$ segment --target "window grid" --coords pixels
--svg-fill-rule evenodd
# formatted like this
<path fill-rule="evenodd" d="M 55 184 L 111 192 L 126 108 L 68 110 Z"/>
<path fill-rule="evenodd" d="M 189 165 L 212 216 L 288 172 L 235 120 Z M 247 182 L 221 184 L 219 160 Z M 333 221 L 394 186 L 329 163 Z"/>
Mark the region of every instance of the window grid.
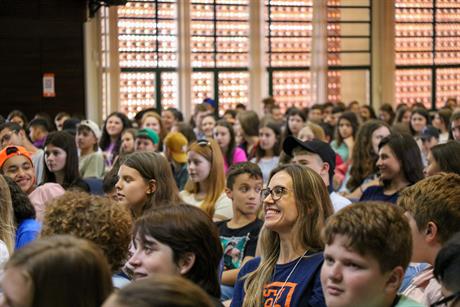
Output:
<path fill-rule="evenodd" d="M 453 0 L 397 0 L 395 3 L 396 15 L 395 31 L 396 29 L 395 43 L 397 76 L 396 83 L 396 102 L 410 104 L 417 102 L 423 102 L 426 107 L 438 108 L 444 105 L 445 101 L 451 97 L 460 98 L 460 88 L 455 81 L 459 77 L 460 63 L 460 2 Z M 429 79 L 430 84 L 426 85 Z"/>

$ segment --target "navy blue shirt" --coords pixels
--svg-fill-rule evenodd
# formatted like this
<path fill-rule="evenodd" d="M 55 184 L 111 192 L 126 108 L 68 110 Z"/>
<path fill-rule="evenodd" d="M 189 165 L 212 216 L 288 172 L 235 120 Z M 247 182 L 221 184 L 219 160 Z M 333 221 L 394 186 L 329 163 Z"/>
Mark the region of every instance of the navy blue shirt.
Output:
<path fill-rule="evenodd" d="M 271 282 L 266 285 L 263 290 L 264 301 L 262 306 L 272 306 L 278 294 L 278 297 L 275 306 L 291 307 L 298 306 L 326 307 L 320 280 L 320 271 L 323 260 L 323 253 L 315 253 L 315 254 L 303 257 L 295 269 L 293 270 L 298 260 L 298 258 L 286 264 L 276 265 Z M 238 307 L 243 305 L 244 297 L 244 284 L 245 280 L 241 278 L 256 269 L 260 263 L 260 257 L 256 257 L 245 264 L 239 272 L 237 281 L 235 285 L 234 295 L 231 305 L 233 307 Z M 291 275 L 287 281 L 289 274 Z"/>
<path fill-rule="evenodd" d="M 360 199 L 360 201 L 380 201 L 389 202 L 395 204 L 396 204 L 399 194 L 399 192 L 389 195 L 385 195 L 384 192 L 384 188 L 381 186 L 371 186 L 366 189 Z"/>

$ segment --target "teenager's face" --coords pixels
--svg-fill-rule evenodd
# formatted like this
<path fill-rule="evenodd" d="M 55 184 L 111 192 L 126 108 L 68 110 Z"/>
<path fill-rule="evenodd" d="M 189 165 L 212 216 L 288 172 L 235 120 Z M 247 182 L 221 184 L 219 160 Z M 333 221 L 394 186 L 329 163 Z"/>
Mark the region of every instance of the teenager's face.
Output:
<path fill-rule="evenodd" d="M 138 151 L 144 151 L 155 152 L 157 149 L 157 145 L 155 145 L 151 139 L 144 137 L 138 136 L 135 140 L 135 150 Z"/>
<path fill-rule="evenodd" d="M 361 107 L 360 110 L 360 116 L 363 121 L 369 120 L 371 116 L 369 109 L 365 107 Z"/>
<path fill-rule="evenodd" d="M 62 131 L 63 129 L 63 125 L 66 120 L 70 118 L 71 117 L 65 116 L 64 116 L 59 119 L 60 120 L 55 120 L 55 124 L 58 131 Z"/>
<path fill-rule="evenodd" d="M 136 280 L 147 277 L 154 274 L 179 275 L 180 274 L 178 266 L 174 262 L 174 257 L 173 250 L 167 245 L 160 242 L 153 237 L 149 236 L 145 236 L 145 240 L 141 240 L 138 233 L 137 234 L 133 245 L 135 249 L 134 253 L 128 261 L 127 265 L 128 269 L 132 272 L 134 280 Z"/>
<path fill-rule="evenodd" d="M 278 191 L 280 198 L 275 201 L 270 194 L 264 199 L 262 199 L 265 216 L 265 220 L 264 224 L 266 228 L 279 233 L 289 233 L 297 220 L 298 216 L 298 212 L 294 195 L 292 179 L 288 173 L 284 171 L 280 171 L 274 175 L 270 180 L 268 187 L 275 192 Z"/>
<path fill-rule="evenodd" d="M 437 162 L 434 158 L 432 153 L 431 150 L 428 152 L 427 159 L 427 165 L 424 169 L 424 173 L 425 177 L 433 176 L 434 175 L 440 172 L 441 172 L 441 170 Z"/>
<path fill-rule="evenodd" d="M 148 194 L 152 193 L 151 187 L 149 185 L 139 172 L 135 169 L 127 166 L 126 165 L 122 165 L 119 170 L 118 175 L 119 179 L 115 186 L 117 193 L 117 198 L 120 204 L 126 206 L 126 207 L 135 211 L 144 205 L 147 200 Z"/>
<path fill-rule="evenodd" d="M 404 114 L 401 121 L 403 123 L 409 124 L 411 120 L 411 111 L 409 110 L 407 110 Z"/>
<path fill-rule="evenodd" d="M 410 122 L 413 129 L 416 133 L 421 133 L 424 128 L 426 127 L 427 123 L 426 118 L 420 114 L 416 113 L 413 113 L 411 117 L 411 121 Z"/>
<path fill-rule="evenodd" d="M 94 134 L 93 132 L 88 129 L 82 129 L 77 131 L 76 139 L 77 147 L 81 150 L 92 150 L 94 149 L 94 145 L 97 144 L 97 139 Z"/>
<path fill-rule="evenodd" d="M 109 136 L 117 136 L 122 132 L 123 128 L 123 123 L 121 119 L 115 115 L 113 115 L 107 119 L 106 125 L 106 129 Z"/>
<path fill-rule="evenodd" d="M 161 128 L 160 121 L 156 118 L 152 116 L 148 116 L 150 117 L 145 118 L 144 122 L 143 120 L 142 128 L 149 128 L 156 132 L 159 136 L 161 132 Z"/>
<path fill-rule="evenodd" d="M 374 131 L 372 134 L 371 140 L 372 144 L 372 147 L 375 154 L 378 155 L 379 149 L 378 151 L 378 146 L 381 140 L 385 137 L 391 134 L 390 130 L 387 127 L 383 126 Z"/>
<path fill-rule="evenodd" d="M 397 177 L 402 171 L 400 163 L 393 151 L 387 144 L 380 149 L 379 153 L 379 157 L 376 164 L 380 172 L 380 176 L 382 180 L 391 180 Z"/>
<path fill-rule="evenodd" d="M 338 125 L 339 133 L 343 139 L 345 139 L 353 135 L 353 129 L 351 124 L 349 120 L 343 118 L 339 121 Z"/>
<path fill-rule="evenodd" d="M 201 130 L 205 135 L 207 137 L 212 138 L 213 134 L 214 126 L 215 128 L 216 123 L 215 119 L 211 116 L 207 116 L 203 118 L 201 124 Z"/>
<path fill-rule="evenodd" d="M 189 177 L 193 182 L 198 183 L 206 180 L 210 173 L 211 166 L 211 162 L 209 161 L 203 156 L 193 151 L 189 151 L 187 155 Z"/>
<path fill-rule="evenodd" d="M 7 128 L 4 128 L 4 129 L 0 131 L 0 148 L 2 149 L 9 145 L 22 146 L 22 141 L 18 133 L 14 132 L 14 131 Z"/>
<path fill-rule="evenodd" d="M 9 177 L 15 181 L 24 193 L 29 194 L 33 189 L 35 182 L 35 171 L 32 163 L 29 159 L 24 156 L 17 155 L 7 159 L 2 168 L 4 175 Z"/>
<path fill-rule="evenodd" d="M 0 282 L 0 287 L 3 293 L 0 296 L 0 307 L 28 307 L 32 306 L 33 298 L 33 294 L 34 288 L 32 279 L 22 270 L 15 267 L 11 267 L 5 270 Z"/>
<path fill-rule="evenodd" d="M 333 241 L 330 245 L 326 244 L 324 252 L 324 262 L 321 271 L 321 282 L 326 303 L 328 307 L 354 307 L 385 306 L 385 303 L 392 294 L 387 287 L 390 272 L 382 273 L 377 259 L 369 254 L 363 255 L 347 247 L 349 237 L 342 235 L 336 235 Z M 393 295 L 396 295 L 396 288 Z"/>
<path fill-rule="evenodd" d="M 134 151 L 134 138 L 132 133 L 127 132 L 122 135 L 121 144 L 121 151 L 124 153 L 130 153 Z"/>
<path fill-rule="evenodd" d="M 460 119 L 459 119 L 452 121 L 451 126 L 452 133 L 454 140 L 459 141 L 460 141 Z"/>
<path fill-rule="evenodd" d="M 283 121 L 283 118 L 284 116 L 280 108 L 273 108 L 271 111 L 272 116 L 273 120 L 279 122 Z"/>
<path fill-rule="evenodd" d="M 308 120 L 314 123 L 318 124 L 322 122 L 323 118 L 323 114 L 321 110 L 319 109 L 311 109 L 308 115 Z"/>
<path fill-rule="evenodd" d="M 309 167 L 310 168 L 314 171 L 321 176 L 324 176 L 326 171 L 328 170 L 324 167 L 324 163 L 322 160 L 319 155 L 312 153 L 310 154 L 294 154 L 294 156 L 292 160 L 291 161 L 292 164 L 297 164 Z"/>
<path fill-rule="evenodd" d="M 438 113 L 436 113 L 434 117 L 432 122 L 433 126 L 439 130 L 441 130 L 445 128 L 445 125 Z"/>
<path fill-rule="evenodd" d="M 162 112 L 162 118 L 163 124 L 166 130 L 171 130 L 171 129 L 177 121 L 176 120 L 173 113 L 170 111 L 166 110 Z"/>
<path fill-rule="evenodd" d="M 218 144 L 220 148 L 227 150 L 231 140 L 231 136 L 229 131 L 226 127 L 222 126 L 216 126 L 214 129 L 214 138 Z"/>
<path fill-rule="evenodd" d="M 246 173 L 236 176 L 232 189 L 226 189 L 227 195 L 232 200 L 234 211 L 238 211 L 241 215 L 255 215 L 260 207 L 261 201 L 260 196 L 260 192 L 263 186 L 263 182 L 262 178 L 255 178 L 250 176 L 250 175 Z"/>
<path fill-rule="evenodd" d="M 293 135 L 296 136 L 302 128 L 304 124 L 304 121 L 301 116 L 297 115 L 291 115 L 293 116 L 289 116 L 288 123 L 289 128 Z"/>
<path fill-rule="evenodd" d="M 276 143 L 277 139 L 276 135 L 274 131 L 268 127 L 264 127 L 260 129 L 259 130 L 259 146 L 264 150 L 272 150 Z"/>
<path fill-rule="evenodd" d="M 55 173 L 55 172 L 59 172 L 64 170 L 66 165 L 67 153 L 62 148 L 55 146 L 51 144 L 48 144 L 45 148 L 45 162 L 47 167 L 49 171 Z"/>
<path fill-rule="evenodd" d="M 24 128 L 24 124 L 25 124 L 21 117 L 17 116 L 15 116 L 11 118 L 10 122 L 12 122 L 16 123 L 22 127 Z"/>

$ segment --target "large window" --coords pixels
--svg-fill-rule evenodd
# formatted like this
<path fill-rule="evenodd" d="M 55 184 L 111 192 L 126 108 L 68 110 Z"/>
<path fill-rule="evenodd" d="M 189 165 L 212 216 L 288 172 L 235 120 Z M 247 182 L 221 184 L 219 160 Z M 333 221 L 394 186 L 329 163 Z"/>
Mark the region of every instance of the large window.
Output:
<path fill-rule="evenodd" d="M 421 101 L 427 107 L 440 108 L 449 97 L 460 98 L 460 86 L 458 82 L 460 75 L 460 2 L 455 0 L 395 0 L 396 16 L 396 36 L 395 40 L 396 58 L 396 102 L 410 104 Z"/>
<path fill-rule="evenodd" d="M 171 106 L 177 106 L 177 47 L 177 28 L 176 17 L 177 5 L 175 0 L 164 0 L 160 1 L 130 1 L 124 6 L 118 8 L 118 19 L 119 63 L 121 71 L 120 78 L 120 101 L 121 109 L 131 117 L 140 110 L 149 107 L 165 108 Z"/>

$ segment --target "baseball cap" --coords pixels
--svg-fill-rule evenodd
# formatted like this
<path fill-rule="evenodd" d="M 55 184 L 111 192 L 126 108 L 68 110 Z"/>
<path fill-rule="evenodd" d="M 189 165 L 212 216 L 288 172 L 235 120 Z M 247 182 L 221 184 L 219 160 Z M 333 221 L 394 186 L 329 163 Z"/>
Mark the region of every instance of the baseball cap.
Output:
<path fill-rule="evenodd" d="M 288 136 L 285 140 L 283 144 L 283 149 L 287 155 L 292 156 L 292 152 L 296 147 L 300 147 L 306 150 L 315 154 L 319 155 L 321 159 L 325 162 L 329 164 L 329 176 L 331 179 L 334 174 L 336 157 L 335 153 L 328 143 L 321 141 L 316 139 L 304 142 L 297 138 L 292 136 Z"/>
<path fill-rule="evenodd" d="M 217 109 L 217 105 L 216 101 L 210 98 L 205 98 L 203 101 L 203 103 L 208 104 L 215 109 Z"/>
<path fill-rule="evenodd" d="M 80 127 L 84 126 L 89 128 L 94 134 L 97 139 L 100 139 L 101 135 L 101 131 L 96 123 L 90 120 L 84 120 L 80 122 L 78 127 Z"/>
<path fill-rule="evenodd" d="M 1 150 L 0 153 L 0 168 L 3 167 L 4 163 L 9 159 L 17 155 L 22 155 L 29 159 L 31 163 L 33 163 L 30 154 L 24 147 L 20 146 L 8 146 Z"/>
<path fill-rule="evenodd" d="M 164 144 L 168 149 L 171 153 L 173 160 L 179 163 L 185 163 L 187 160 L 187 153 L 186 155 L 187 150 L 188 142 L 186 138 L 182 133 L 178 132 L 170 132 L 166 137 L 164 141 Z"/>
<path fill-rule="evenodd" d="M 421 136 L 420 136 L 422 140 L 428 140 L 432 137 L 439 139 L 439 131 L 434 126 L 428 125 L 422 131 Z"/>
<path fill-rule="evenodd" d="M 137 132 L 136 137 L 142 137 L 150 139 L 153 143 L 154 144 L 158 144 L 159 142 L 159 137 L 157 133 L 153 130 L 149 128 L 145 128 L 141 129 Z"/>

